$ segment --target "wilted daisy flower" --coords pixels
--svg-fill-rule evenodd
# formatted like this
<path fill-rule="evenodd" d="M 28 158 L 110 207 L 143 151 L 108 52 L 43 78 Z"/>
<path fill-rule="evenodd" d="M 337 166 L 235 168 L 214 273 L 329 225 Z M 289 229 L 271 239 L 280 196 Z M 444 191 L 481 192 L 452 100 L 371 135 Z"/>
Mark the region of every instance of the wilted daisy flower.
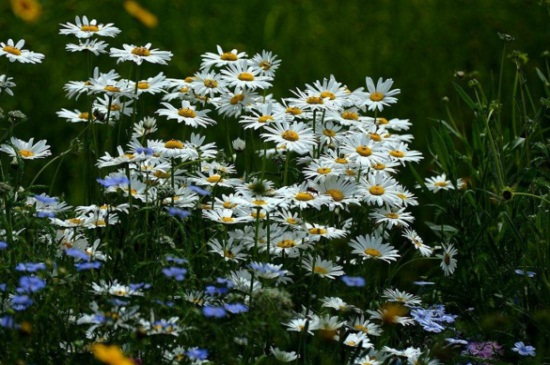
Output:
<path fill-rule="evenodd" d="M 13 81 L 12 83 L 13 78 L 11 77 L 7 77 L 7 76 L 3 74 L 1 75 L 0 76 L 0 95 L 4 92 L 11 96 L 13 96 L 14 95 L 12 90 L 10 89 L 16 86 L 16 85 Z"/>
<path fill-rule="evenodd" d="M 79 40 L 79 44 L 66 44 L 66 50 L 70 52 L 80 52 L 87 51 L 92 53 L 97 56 L 101 54 L 107 53 L 106 49 L 108 45 L 105 41 L 99 41 L 96 39 L 90 40 L 92 39 L 86 39 L 85 41 Z"/>
<path fill-rule="evenodd" d="M 155 63 L 163 65 L 166 65 L 173 55 L 170 51 L 161 51 L 157 49 L 151 49 L 151 43 L 148 43 L 144 46 L 139 46 L 123 44 L 123 49 L 111 48 L 110 51 L 110 56 L 117 58 L 117 63 L 125 61 L 132 61 L 139 65 L 144 61 L 151 63 Z"/>
<path fill-rule="evenodd" d="M 229 52 L 224 52 L 222 48 L 218 44 L 217 48 L 218 54 L 209 52 L 205 53 L 202 57 L 201 69 L 207 70 L 213 66 L 218 67 L 222 67 L 233 63 L 242 59 L 246 59 L 247 55 L 245 52 L 238 52 L 235 48 Z"/>
<path fill-rule="evenodd" d="M 375 87 L 373 79 L 367 76 L 366 81 L 368 91 L 366 94 L 366 99 L 363 103 L 369 108 L 367 109 L 372 111 L 376 110 L 383 111 L 384 106 L 388 106 L 397 102 L 397 98 L 393 97 L 401 92 L 399 89 L 390 90 L 393 83 L 393 81 L 391 78 L 384 81 L 380 77 Z"/>
<path fill-rule="evenodd" d="M 393 290 L 394 289 L 385 289 L 383 293 L 382 297 L 386 299 L 390 302 L 398 302 L 408 307 L 420 305 L 421 301 L 420 297 L 401 291 L 397 289 Z"/>
<path fill-rule="evenodd" d="M 189 101 L 182 100 L 181 104 L 181 108 L 176 108 L 170 104 L 165 102 L 161 103 L 167 108 L 157 110 L 156 113 L 162 116 L 166 116 L 168 120 L 169 119 L 176 119 L 178 123 L 184 122 L 187 125 L 194 127 L 205 127 L 216 124 L 214 120 L 210 118 L 206 115 L 210 110 L 207 109 L 198 111 L 195 106 L 191 105 Z"/>
<path fill-rule="evenodd" d="M 435 193 L 441 190 L 450 190 L 455 189 L 450 180 L 447 180 L 446 175 L 445 173 L 442 174 L 434 177 L 428 178 L 426 178 L 425 183 L 427 188 L 431 191 Z"/>
<path fill-rule="evenodd" d="M 332 308 L 338 311 L 343 312 L 360 312 L 360 310 L 356 307 L 352 305 L 347 303 L 339 297 L 325 297 L 321 299 L 322 307 L 328 308 Z"/>
<path fill-rule="evenodd" d="M 382 242 L 384 238 L 375 236 L 366 235 L 364 236 L 359 236 L 348 243 L 353 249 L 352 253 L 357 254 L 367 259 L 381 260 L 390 263 L 390 261 L 395 261 L 400 256 L 397 250 L 392 246 Z"/>
<path fill-rule="evenodd" d="M 13 137 L 10 139 L 10 143 L 0 145 L 0 151 L 4 152 L 8 154 L 13 157 L 19 157 L 23 159 L 34 159 L 46 157 L 51 155 L 51 151 L 49 149 L 50 145 L 46 145 L 47 140 L 41 140 L 34 144 L 34 138 L 32 138 L 27 142 Z"/>
<path fill-rule="evenodd" d="M 278 348 L 270 347 L 270 351 L 273 356 L 279 361 L 287 363 L 287 362 L 291 362 L 297 359 L 298 355 L 294 351 L 290 352 L 283 351 Z"/>
<path fill-rule="evenodd" d="M 287 122 L 267 126 L 263 129 L 267 132 L 260 135 L 267 141 L 272 141 L 276 143 L 277 147 L 284 146 L 287 151 L 292 151 L 301 154 L 305 154 L 317 143 L 312 129 L 308 127 L 305 123 L 299 122 L 295 122 L 291 123 Z"/>
<path fill-rule="evenodd" d="M 451 244 L 446 245 L 442 243 L 443 252 L 435 256 L 442 260 L 440 266 L 446 276 L 452 275 L 457 266 L 457 261 L 455 257 L 458 253 L 458 250 Z"/>
<path fill-rule="evenodd" d="M 25 40 L 20 40 L 16 43 L 10 38 L 7 43 L 0 42 L 0 57 L 5 56 L 12 62 L 17 61 L 23 63 L 41 63 L 45 56 L 43 54 L 21 49 L 25 45 Z"/>
<path fill-rule="evenodd" d="M 420 254 L 425 257 L 429 256 L 433 253 L 433 249 L 429 246 L 423 243 L 423 239 L 419 236 L 415 230 L 413 230 L 405 229 L 402 236 L 406 238 L 414 245 L 415 249 L 419 250 Z"/>
<path fill-rule="evenodd" d="M 89 21 L 87 17 L 83 16 L 81 21 L 80 16 L 75 16 L 75 24 L 68 23 L 64 24 L 60 24 L 62 28 L 59 33 L 65 35 L 74 35 L 78 38 L 87 38 L 91 37 L 95 35 L 102 36 L 115 37 L 120 31 L 118 28 L 114 27 L 112 23 L 105 24 L 98 24 L 95 19 Z"/>
<path fill-rule="evenodd" d="M 303 259 L 302 263 L 302 267 L 306 269 L 306 275 L 317 275 L 323 278 L 335 279 L 335 277 L 339 276 L 344 275 L 343 266 L 335 265 L 332 261 L 323 259 L 319 256 L 315 256 L 308 255 L 308 257 Z"/>

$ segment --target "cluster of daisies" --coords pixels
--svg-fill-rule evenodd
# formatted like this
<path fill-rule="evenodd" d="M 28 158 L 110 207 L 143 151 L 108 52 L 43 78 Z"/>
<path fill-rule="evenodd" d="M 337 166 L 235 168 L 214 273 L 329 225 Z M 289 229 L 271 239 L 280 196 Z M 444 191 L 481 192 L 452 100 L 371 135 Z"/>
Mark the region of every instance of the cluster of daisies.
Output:
<path fill-rule="evenodd" d="M 292 96 L 278 100 L 268 93 L 281 62 L 274 54 L 265 51 L 253 56 L 218 46 L 216 52 L 203 54 L 199 71 L 185 78 L 169 78 L 162 73 L 134 80 L 125 79 L 115 70 L 103 71 L 96 67 L 90 78 L 65 84 L 68 99 L 92 100 L 81 109 L 62 109 L 57 116 L 73 123 L 115 125 L 122 120 L 133 120 L 129 140 L 112 150 L 103 150 L 95 165 L 101 173 L 96 182 L 103 193 L 100 203 L 72 208 L 58 198 L 42 194 L 25 197 L 24 206 L 36 217 L 50 222 L 39 238 L 58 258 L 73 263 L 76 276 L 98 271 L 86 289 L 93 298 L 86 311 L 71 312 L 68 323 L 84 329 L 89 346 L 76 345 L 84 339 L 59 344 L 66 352 L 91 351 L 100 359 L 107 350 L 128 361 L 119 348 L 102 345 L 138 333 L 141 337 L 162 336 L 162 364 L 209 363 L 209 350 L 186 341 L 199 326 L 189 326 L 189 319 L 211 321 L 242 316 L 255 310 L 255 302 L 268 288 L 294 293 L 293 284 L 305 278 L 332 290 L 354 291 L 365 286 L 374 265 L 379 268 L 409 259 L 436 257 L 446 277 L 455 271 L 457 250 L 450 244 L 428 245 L 413 228 L 414 218 L 409 209 L 419 204 L 416 196 L 397 180 L 403 166 L 422 160 L 422 154 L 408 147 L 414 136 L 405 133 L 411 125 L 408 120 L 386 117 L 387 108 L 397 102 L 398 89 L 392 89 L 393 81 L 367 77 L 365 86 L 352 91 L 332 76 L 292 91 Z M 455 331 L 449 326 L 456 318 L 443 310 L 424 309 L 421 297 L 396 289 L 385 289 L 380 297 L 369 294 L 352 304 L 335 295 L 314 295 L 278 324 L 299 340 L 313 334 L 343 344 L 349 351 L 351 364 L 380 364 L 400 358 L 409 363 L 437 363 L 422 346 L 403 349 L 376 346 L 387 325 L 417 325 L 429 332 Z M 161 240 L 151 248 L 151 261 L 165 263 L 154 282 L 145 282 L 143 272 L 128 270 L 136 282 L 123 283 L 105 273 L 111 265 L 121 265 L 112 246 L 114 227 L 129 221 L 134 214 L 158 211 L 155 236 Z M 118 62 L 168 64 L 173 53 L 152 48 L 150 42 L 142 46 L 124 44 L 119 50 L 96 37 L 114 37 L 121 31 L 113 25 L 77 17 L 74 24 L 62 24 L 61 34 L 75 36 L 79 43 L 66 45 L 67 51 L 107 54 Z M 204 242 L 197 243 L 211 263 L 221 268 L 208 283 L 190 285 L 161 301 L 148 294 L 157 285 L 176 285 L 187 280 L 188 272 L 196 269 L 194 259 L 172 256 L 183 243 L 173 240 L 172 225 L 159 224 L 168 218 L 201 233 Z M 42 263 L 26 262 L 17 288 L 13 291 L 5 284 L 0 288 L 9 294 L 4 306 L 20 314 L 39 304 L 35 299 L 49 283 L 42 272 L 55 269 Z M 16 159 L 44 158 L 52 155 L 45 140 L 25 142 L 14 137 L 0 145 L 0 150 Z M 230 154 L 220 154 L 221 147 L 197 130 L 215 125 L 240 129 L 240 137 L 232 142 Z M 24 63 L 39 63 L 45 56 L 21 49 L 25 43 L 9 41 L 0 51 L 0 56 Z M 193 129 L 188 138 L 156 139 L 157 118 L 180 123 L 185 130 Z M 270 355 L 283 362 L 295 361 L 302 352 L 289 344 L 265 343 Z M 158 95 L 158 108 L 149 115 L 137 115 L 136 103 L 147 95 Z M 441 176 L 426 180 L 426 187 L 435 191 L 460 187 Z M 274 163 L 279 169 L 275 172 L 254 169 L 242 160 Z M 12 314 L 2 315 L 0 325 L 5 328 L 22 328 Z M 0 91 L 12 95 L 12 78 L 0 75 Z M 142 303 L 148 298 L 163 308 L 161 317 Z M 239 337 L 224 339 L 247 345 L 247 333 L 241 333 Z M 18 232 L 13 232 L 1 250 L 10 250 Z M 343 249 L 337 250 L 332 242 L 344 242 Z M 177 315 L 165 316 L 169 311 L 179 311 Z M 130 355 L 139 358 L 141 349 Z M 433 284 L 419 281 L 418 286 Z"/>

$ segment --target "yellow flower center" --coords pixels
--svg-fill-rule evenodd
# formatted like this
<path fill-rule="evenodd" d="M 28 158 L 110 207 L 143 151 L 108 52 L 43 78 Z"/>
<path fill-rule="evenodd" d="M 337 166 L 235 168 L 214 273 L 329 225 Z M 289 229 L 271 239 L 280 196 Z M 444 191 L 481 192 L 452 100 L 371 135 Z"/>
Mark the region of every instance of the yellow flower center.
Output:
<path fill-rule="evenodd" d="M 315 266 L 313 270 L 315 273 L 323 275 L 328 273 L 328 270 L 326 268 L 319 266 Z"/>
<path fill-rule="evenodd" d="M 165 148 L 172 149 L 182 149 L 184 148 L 184 144 L 180 141 L 172 139 L 172 140 L 167 141 L 164 146 Z"/>
<path fill-rule="evenodd" d="M 370 156 L 372 153 L 372 149 L 367 146 L 366 146 L 363 145 L 356 148 L 356 152 L 360 155 L 364 157 Z"/>
<path fill-rule="evenodd" d="M 209 176 L 206 180 L 207 182 L 212 183 L 217 183 L 223 181 L 223 179 L 220 175 L 214 174 L 216 175 Z"/>
<path fill-rule="evenodd" d="M 79 225 L 83 223 L 83 220 L 78 218 L 71 218 L 67 220 L 68 222 L 72 224 Z"/>
<path fill-rule="evenodd" d="M 380 101 L 384 99 L 384 94 L 383 94 L 379 92 L 373 92 L 375 93 L 371 93 L 370 96 L 371 101 L 378 102 L 376 101 Z"/>
<path fill-rule="evenodd" d="M 87 112 L 83 112 L 79 114 L 78 118 L 87 120 L 89 117 L 89 113 Z"/>
<path fill-rule="evenodd" d="M 230 223 L 234 222 L 234 219 L 231 217 L 221 217 L 221 221 L 225 223 Z"/>
<path fill-rule="evenodd" d="M 302 114 L 302 110 L 300 108 L 293 106 L 294 107 L 290 107 L 286 108 L 285 112 L 292 115 L 298 115 Z"/>
<path fill-rule="evenodd" d="M 387 119 L 382 117 L 381 117 L 377 119 L 377 123 L 380 125 L 384 125 L 389 123 Z"/>
<path fill-rule="evenodd" d="M 286 248 L 291 248 L 296 246 L 296 242 L 295 241 L 290 239 L 285 239 L 287 240 L 283 240 L 277 243 L 277 247 L 285 249 Z"/>
<path fill-rule="evenodd" d="M 267 205 L 267 202 L 264 200 L 253 200 L 252 203 L 254 205 L 258 205 L 260 206 Z"/>
<path fill-rule="evenodd" d="M 150 88 L 150 84 L 146 81 L 139 81 L 137 85 L 138 89 L 145 90 L 143 89 L 148 89 Z"/>
<path fill-rule="evenodd" d="M 105 86 L 104 90 L 110 92 L 120 92 L 120 88 L 117 87 L 112 85 L 109 85 Z"/>
<path fill-rule="evenodd" d="M 382 163 L 374 163 L 371 167 L 376 170 L 384 170 L 386 167 L 386 165 Z"/>
<path fill-rule="evenodd" d="M 235 258 L 235 255 L 229 250 L 224 250 L 223 255 L 224 253 L 224 257 L 231 259 Z"/>
<path fill-rule="evenodd" d="M 324 135 L 331 138 L 334 137 L 335 137 L 336 133 L 334 130 L 328 129 L 324 129 L 323 132 Z"/>
<path fill-rule="evenodd" d="M 253 211 L 252 210 L 251 215 L 253 218 L 257 218 L 260 217 L 258 218 L 263 219 L 265 218 L 265 214 L 264 212 L 260 212 L 259 216 L 258 217 L 258 213 L 257 211 Z"/>
<path fill-rule="evenodd" d="M 314 96 L 313 96 L 306 98 L 306 103 L 311 104 L 322 104 L 324 103 L 323 98 Z"/>
<path fill-rule="evenodd" d="M 398 198 L 402 199 L 403 200 L 408 200 L 408 196 L 404 194 L 400 193 L 399 193 L 397 194 L 396 194 Z"/>
<path fill-rule="evenodd" d="M 385 189 L 382 186 L 378 185 L 373 185 L 375 186 L 370 187 L 369 191 L 372 195 L 376 195 L 379 196 L 384 194 L 385 193 Z"/>
<path fill-rule="evenodd" d="M 378 142 L 382 140 L 382 138 L 379 134 L 375 133 L 370 133 L 369 135 L 371 139 Z"/>
<path fill-rule="evenodd" d="M 110 110 L 113 111 L 118 111 L 122 109 L 121 105 L 119 104 L 112 104 Z"/>
<path fill-rule="evenodd" d="M 101 219 L 98 219 L 95 223 L 95 225 L 99 227 L 100 226 L 106 226 L 106 224 L 105 220 Z"/>
<path fill-rule="evenodd" d="M 397 150 L 391 150 L 390 153 L 391 156 L 398 158 L 402 158 L 406 155 L 401 151 Z"/>
<path fill-rule="evenodd" d="M 448 185 L 448 183 L 443 181 L 439 182 L 435 182 L 434 185 L 440 187 L 447 187 Z"/>
<path fill-rule="evenodd" d="M 238 79 L 242 81 L 249 82 L 254 81 L 254 79 L 255 79 L 253 74 L 248 72 L 243 72 L 238 75 Z"/>
<path fill-rule="evenodd" d="M 188 76 L 183 80 L 187 83 L 190 83 L 194 81 L 197 78 L 193 76 Z"/>
<path fill-rule="evenodd" d="M 345 175 L 352 176 L 356 176 L 356 171 L 352 169 L 346 169 L 345 173 L 347 174 Z"/>
<path fill-rule="evenodd" d="M 185 86 L 179 89 L 180 94 L 181 93 L 185 93 L 189 91 L 189 88 Z"/>
<path fill-rule="evenodd" d="M 336 98 L 335 94 L 329 91 L 322 91 L 320 95 L 321 98 L 328 98 L 331 100 L 337 99 Z"/>
<path fill-rule="evenodd" d="M 98 26 L 94 25 L 82 25 L 81 28 L 82 31 L 87 32 L 97 32 L 99 30 Z"/>
<path fill-rule="evenodd" d="M 324 193 L 331 196 L 333 200 L 338 202 L 343 200 L 344 199 L 344 195 L 343 192 L 337 189 L 329 189 Z"/>
<path fill-rule="evenodd" d="M 299 192 L 299 193 L 295 195 L 295 199 L 299 201 L 309 201 L 314 199 L 313 195 L 307 192 Z"/>
<path fill-rule="evenodd" d="M 353 347 L 357 346 L 356 345 L 356 342 L 351 340 L 347 342 L 347 345 Z"/>
<path fill-rule="evenodd" d="M 224 52 L 226 53 L 222 53 L 222 54 L 220 57 L 221 60 L 228 61 L 234 61 L 238 60 L 238 56 L 236 54 L 229 52 Z"/>
<path fill-rule="evenodd" d="M 26 158 L 34 156 L 34 153 L 32 151 L 28 150 L 19 150 L 19 153 L 21 156 Z"/>
<path fill-rule="evenodd" d="M 283 139 L 294 142 L 295 141 L 299 140 L 299 136 L 296 132 L 291 130 L 287 130 L 281 135 Z"/>
<path fill-rule="evenodd" d="M 267 60 L 263 60 L 258 64 L 264 71 L 268 71 L 271 68 L 272 64 L 268 61 Z"/>
<path fill-rule="evenodd" d="M 342 118 L 348 120 L 358 120 L 359 118 L 358 114 L 354 112 L 350 111 L 344 111 L 341 115 Z"/>
<path fill-rule="evenodd" d="M 388 218 L 393 219 L 397 219 L 399 218 L 399 214 L 395 213 L 387 213 L 384 215 Z"/>
<path fill-rule="evenodd" d="M 266 123 L 270 121 L 273 121 L 274 119 L 273 117 L 268 115 L 265 115 L 258 118 L 258 120 L 259 123 Z"/>
<path fill-rule="evenodd" d="M 354 330 L 355 329 L 364 333 L 368 333 L 368 328 L 361 324 L 357 324 L 354 326 Z"/>
<path fill-rule="evenodd" d="M 224 203 L 222 204 L 225 209 L 232 209 L 236 207 L 237 205 L 238 204 L 234 203 L 228 201 L 224 201 L 226 202 L 222 202 Z"/>
<path fill-rule="evenodd" d="M 155 171 L 154 171 L 153 175 L 158 178 L 167 179 L 171 176 L 170 172 L 165 172 L 161 170 L 157 170 Z"/>
<path fill-rule="evenodd" d="M 317 169 L 317 173 L 324 175 L 329 174 L 332 170 L 331 168 L 327 167 L 321 167 Z"/>
<path fill-rule="evenodd" d="M 297 220 L 291 217 L 290 217 L 286 219 L 286 222 L 293 225 L 296 224 L 297 224 Z"/>
<path fill-rule="evenodd" d="M 8 45 L 3 47 L 3 51 L 17 56 L 21 55 L 21 51 L 18 48 L 11 46 Z"/>
<path fill-rule="evenodd" d="M 348 162 L 349 161 L 345 158 L 341 157 L 334 159 L 335 162 L 339 164 L 347 164 Z"/>
<path fill-rule="evenodd" d="M 196 114 L 194 110 L 190 108 L 180 108 L 178 111 L 178 115 L 183 117 L 186 118 L 195 118 L 196 116 Z"/>
<path fill-rule="evenodd" d="M 218 87 L 218 82 L 216 80 L 212 79 L 205 79 L 203 82 L 204 86 L 208 87 L 209 88 L 214 88 Z"/>
<path fill-rule="evenodd" d="M 235 105 L 244 100 L 244 95 L 242 94 L 235 94 L 230 100 L 230 104 Z"/>
<path fill-rule="evenodd" d="M 368 248 L 364 250 L 364 253 L 367 255 L 375 257 L 381 257 L 382 255 L 382 254 L 379 250 L 372 248 Z"/>
<path fill-rule="evenodd" d="M 150 50 L 145 47 L 136 47 L 130 52 L 135 55 L 140 56 L 146 57 L 150 55 Z"/>
<path fill-rule="evenodd" d="M 309 233 L 315 235 L 322 235 L 327 233 L 327 230 L 319 227 L 313 227 L 308 230 Z"/>

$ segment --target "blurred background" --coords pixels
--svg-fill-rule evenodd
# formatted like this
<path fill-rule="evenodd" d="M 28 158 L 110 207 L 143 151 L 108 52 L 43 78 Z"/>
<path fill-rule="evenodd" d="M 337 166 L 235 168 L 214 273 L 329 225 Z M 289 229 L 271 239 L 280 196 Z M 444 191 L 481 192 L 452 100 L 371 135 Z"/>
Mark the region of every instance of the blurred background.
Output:
<path fill-rule="evenodd" d="M 251 55 L 264 50 L 273 51 L 282 61 L 272 91 L 277 98 L 291 96 L 290 89 L 303 88 L 305 84 L 333 75 L 351 89 L 365 86 L 365 76 L 393 78 L 395 88 L 401 89 L 398 104 L 388 110 L 386 117 L 395 117 L 412 120 L 415 138 L 412 147 L 427 154 L 426 142 L 434 119 L 446 119 L 443 99 L 446 95 L 459 123 L 468 123 L 468 114 L 461 115 L 459 99 L 452 85 L 453 80 L 465 85 L 472 75 L 486 85 L 496 87 L 504 43 L 497 34 L 505 32 L 516 39 L 507 45 L 507 54 L 516 48 L 529 56 L 526 68 L 545 67 L 542 54 L 549 45 L 548 1 L 522 0 L 394 0 L 365 1 L 357 0 L 336 1 L 332 0 L 220 0 L 198 1 L 170 0 L 111 1 L 11 0 L 0 3 L 0 41 L 26 39 L 26 48 L 47 55 L 42 64 L 10 64 L 8 73 L 16 81 L 15 97 L 3 96 L 0 106 L 6 110 L 19 109 L 31 118 L 14 132 L 20 138 L 47 139 L 54 155 L 66 149 L 69 140 L 77 134 L 80 126 L 67 123 L 54 114 L 62 108 L 71 109 L 82 108 L 82 101 L 66 100 L 63 86 L 67 81 L 87 79 L 87 72 L 82 54 L 65 52 L 65 44 L 77 42 L 75 37 L 59 35 L 60 23 L 74 22 L 75 15 L 96 19 L 101 23 L 112 23 L 123 31 L 117 38 L 103 38 L 111 47 L 122 48 L 123 43 L 142 45 L 151 42 L 154 48 L 170 51 L 175 55 L 168 66 L 145 65 L 141 76 L 154 76 L 161 70 L 169 77 L 185 78 L 198 70 L 201 54 L 216 51 L 216 44 L 225 49 L 236 48 Z M 98 61 L 103 72 L 114 68 L 125 77 L 131 70 L 129 63 L 116 65 L 115 60 L 104 54 Z M 506 74 L 513 75 L 515 66 L 508 58 L 505 62 Z M 7 61 L 0 58 L 0 74 L 6 73 Z M 430 168 L 428 159 L 419 167 L 423 172 Z M 464 72 L 464 81 L 457 76 Z M 537 77 L 533 71 L 527 77 Z"/>

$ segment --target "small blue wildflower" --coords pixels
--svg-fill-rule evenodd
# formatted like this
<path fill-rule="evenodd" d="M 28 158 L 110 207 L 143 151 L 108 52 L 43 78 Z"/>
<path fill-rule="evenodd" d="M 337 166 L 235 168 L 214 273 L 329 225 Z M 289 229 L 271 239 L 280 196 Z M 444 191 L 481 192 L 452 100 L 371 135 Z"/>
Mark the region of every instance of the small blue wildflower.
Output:
<path fill-rule="evenodd" d="M 136 153 L 140 154 L 149 155 L 147 156 L 153 155 L 154 152 L 152 148 L 148 147 L 140 147 L 136 148 Z"/>
<path fill-rule="evenodd" d="M 55 213 L 51 211 L 38 211 L 36 214 L 37 217 L 40 218 L 53 218 L 55 217 Z"/>
<path fill-rule="evenodd" d="M 43 263 L 34 263 L 30 262 L 28 263 L 20 263 L 16 265 L 15 270 L 17 271 L 32 272 L 36 272 L 40 270 L 45 270 L 47 266 Z"/>
<path fill-rule="evenodd" d="M 536 274 L 535 272 L 529 271 L 525 271 L 521 269 L 517 269 L 513 271 L 518 275 L 527 276 L 530 278 L 533 278 Z"/>
<path fill-rule="evenodd" d="M 0 291 L 6 291 L 7 288 L 7 284 L 3 283 L 0 283 Z"/>
<path fill-rule="evenodd" d="M 208 356 L 208 350 L 206 349 L 201 349 L 196 347 L 188 349 L 185 354 L 189 357 L 189 359 L 193 361 L 196 360 L 206 360 Z"/>
<path fill-rule="evenodd" d="M 345 275 L 341 277 L 342 281 L 349 287 L 361 287 L 365 286 L 365 279 L 361 277 L 354 277 Z"/>
<path fill-rule="evenodd" d="M 200 195 L 206 196 L 211 194 L 210 191 L 206 190 L 196 186 L 191 185 L 187 187 L 194 192 Z"/>
<path fill-rule="evenodd" d="M 167 268 L 163 268 L 162 271 L 166 277 L 173 278 L 177 281 L 180 281 L 184 280 L 185 274 L 186 276 L 187 270 L 186 269 L 177 267 L 169 267 Z"/>
<path fill-rule="evenodd" d="M 522 341 L 515 343 L 513 349 L 512 347 L 512 351 L 517 352 L 519 355 L 524 356 L 536 356 L 535 349 L 536 351 L 535 347 L 529 345 L 525 345 Z"/>
<path fill-rule="evenodd" d="M 54 197 L 50 197 L 44 194 L 42 195 L 34 195 L 34 197 L 36 200 L 45 204 L 54 204 L 58 203 L 58 198 Z"/>
<path fill-rule="evenodd" d="M 203 314 L 205 317 L 222 318 L 226 316 L 227 315 L 226 311 L 223 307 L 213 306 L 204 306 L 203 309 Z"/>
<path fill-rule="evenodd" d="M 180 265 L 188 263 L 188 260 L 184 258 L 180 258 L 172 256 L 167 256 L 166 259 L 167 262 L 172 262 L 176 264 Z"/>
<path fill-rule="evenodd" d="M 210 285 L 205 288 L 205 294 L 209 296 L 213 296 L 224 295 L 228 293 L 229 291 L 230 290 L 226 287 L 218 287 Z"/>
<path fill-rule="evenodd" d="M 36 276 L 22 276 L 19 280 L 19 287 L 15 290 L 19 293 L 33 293 L 41 290 L 46 287 L 46 281 Z"/>
<path fill-rule="evenodd" d="M 97 178 L 98 183 L 105 187 L 109 188 L 110 187 L 116 187 L 121 185 L 125 185 L 129 184 L 129 180 L 128 178 L 123 176 L 117 177 L 111 177 L 107 176 L 105 179 Z"/>
<path fill-rule="evenodd" d="M 15 325 L 13 317 L 9 315 L 4 315 L 6 316 L 0 317 L 0 327 L 8 328 L 11 329 L 15 328 Z"/>
<path fill-rule="evenodd" d="M 146 289 L 144 290 L 150 289 L 152 285 L 147 283 L 131 283 L 130 282 L 129 287 L 131 291 L 136 291 L 142 289 Z"/>
<path fill-rule="evenodd" d="M 11 307 L 16 311 L 23 311 L 30 307 L 33 303 L 33 300 L 27 295 L 14 295 L 11 299 Z"/>
<path fill-rule="evenodd" d="M 223 285 L 227 288 L 230 289 L 234 287 L 234 283 L 229 279 L 218 277 L 216 280 L 217 283 Z"/>
<path fill-rule="evenodd" d="M 90 262 L 76 263 L 74 264 L 78 272 L 79 271 L 90 270 L 95 269 L 99 269 L 101 266 L 101 262 L 97 261 L 88 261 Z"/>
<path fill-rule="evenodd" d="M 434 282 L 426 281 L 415 281 L 412 283 L 416 285 L 423 286 L 433 285 L 435 284 Z"/>
<path fill-rule="evenodd" d="M 124 299 L 116 298 L 111 298 L 110 300 L 110 304 L 115 307 L 124 307 L 128 305 L 129 301 Z"/>
<path fill-rule="evenodd" d="M 180 218 L 184 218 L 188 217 L 191 213 L 189 211 L 180 209 L 175 207 L 172 207 L 168 208 L 168 213 L 172 216 L 174 216 Z"/>
<path fill-rule="evenodd" d="M 2 241 L 0 241 L 0 250 L 2 250 L 8 248 L 8 244 L 6 242 Z"/>
<path fill-rule="evenodd" d="M 76 248 L 70 248 L 65 250 L 65 254 L 74 258 L 75 258 L 83 260 L 88 261 L 92 258 L 84 251 Z"/>
<path fill-rule="evenodd" d="M 228 303 L 224 304 L 225 311 L 226 310 L 231 313 L 236 314 L 248 312 L 249 308 L 245 305 L 241 303 L 235 303 L 229 304 L 231 303 Z"/>

